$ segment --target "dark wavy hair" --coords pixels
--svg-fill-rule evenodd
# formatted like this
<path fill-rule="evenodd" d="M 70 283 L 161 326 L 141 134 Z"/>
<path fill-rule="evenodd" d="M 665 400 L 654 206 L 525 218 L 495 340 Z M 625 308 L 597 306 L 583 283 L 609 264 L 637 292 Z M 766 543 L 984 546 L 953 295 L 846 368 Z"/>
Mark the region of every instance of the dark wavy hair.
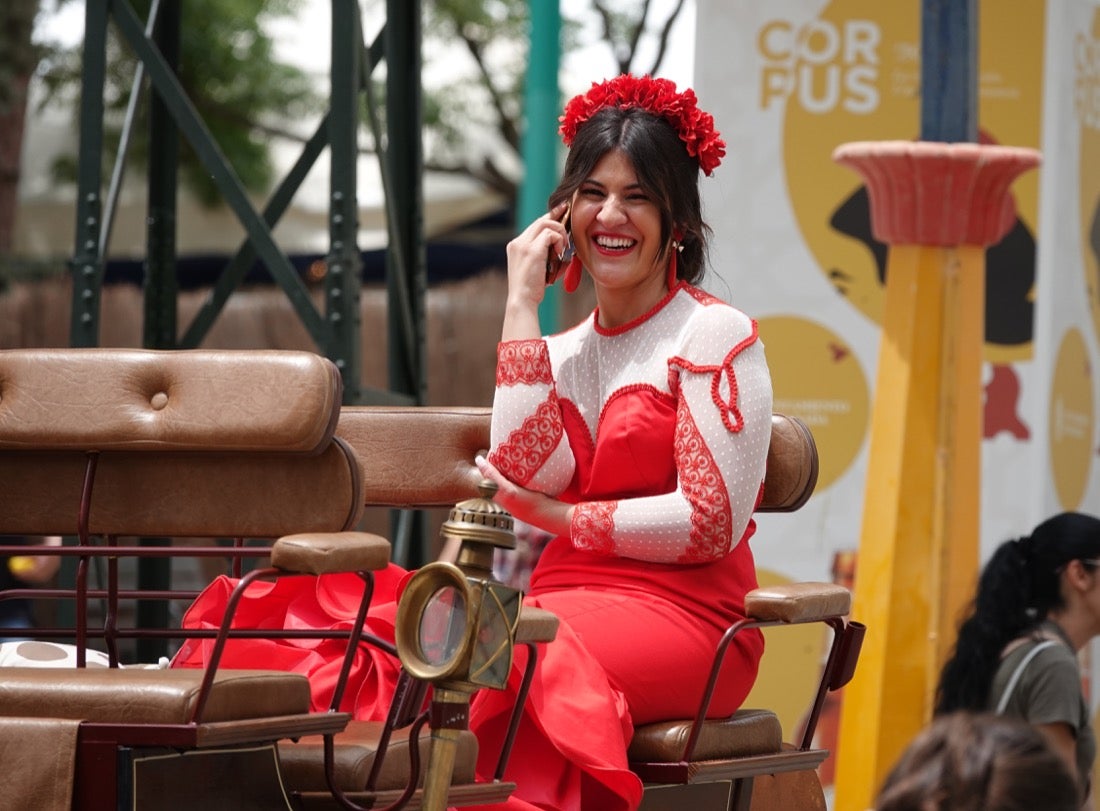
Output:
<path fill-rule="evenodd" d="M 1022 720 L 993 715 L 960 712 L 941 716 L 915 737 L 886 777 L 875 804 L 876 811 L 1041 811 L 1077 811 L 1081 801 L 1077 785 L 1067 763 L 1053 750 L 1041 732 Z"/>
<path fill-rule="evenodd" d="M 662 248 L 658 260 L 667 258 L 674 232 L 678 232 L 682 249 L 677 261 L 677 277 L 695 285 L 704 275 L 711 229 L 703 220 L 698 184 L 700 168 L 697 160 L 688 154 L 676 131 L 667 121 L 638 108 L 605 107 L 596 113 L 580 127 L 568 155 L 560 183 L 549 198 L 549 209 L 568 200 L 591 174 L 598 162 L 611 150 L 620 149 L 630 161 L 646 194 L 654 201 L 660 211 Z"/>
<path fill-rule="evenodd" d="M 1005 542 L 997 548 L 981 573 L 976 594 L 966 617 L 960 626 L 954 650 L 942 669 L 936 693 L 935 714 L 961 710 L 983 711 L 987 709 L 990 687 L 1004 647 L 1012 640 L 1034 629 L 1052 610 L 1064 606 L 1060 586 L 1062 569 L 1072 560 L 1088 561 L 1100 557 L 1100 519 L 1089 515 L 1067 512 L 1052 517 L 1037 526 L 1029 536 Z M 1095 569 L 1095 564 L 1085 562 L 1086 568 Z"/>

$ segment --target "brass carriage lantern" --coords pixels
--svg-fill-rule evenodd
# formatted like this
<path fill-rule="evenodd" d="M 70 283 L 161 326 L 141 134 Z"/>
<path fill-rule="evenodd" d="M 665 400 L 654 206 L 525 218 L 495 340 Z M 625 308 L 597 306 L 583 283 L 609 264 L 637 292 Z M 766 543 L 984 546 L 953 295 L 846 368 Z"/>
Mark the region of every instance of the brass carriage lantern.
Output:
<path fill-rule="evenodd" d="M 395 626 L 396 642 L 403 667 L 415 677 L 432 683 L 432 741 L 422 807 L 428 811 L 446 808 L 459 734 L 468 727 L 470 697 L 479 688 L 503 689 L 511 670 L 522 592 L 492 578 L 492 558 L 496 548 L 514 549 L 515 543 L 513 516 L 491 500 L 498 487 L 490 479 L 479 482 L 479 497 L 457 503 L 440 529 L 443 539 L 461 542 L 456 563 L 436 562 L 424 566 L 410 579 L 399 604 Z"/>

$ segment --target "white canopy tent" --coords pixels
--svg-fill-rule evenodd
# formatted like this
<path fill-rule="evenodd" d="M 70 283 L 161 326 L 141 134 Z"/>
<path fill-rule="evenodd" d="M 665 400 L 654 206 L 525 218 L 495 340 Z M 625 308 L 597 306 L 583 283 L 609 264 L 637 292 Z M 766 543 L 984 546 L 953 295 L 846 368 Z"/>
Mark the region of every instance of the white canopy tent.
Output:
<path fill-rule="evenodd" d="M 50 168 L 58 156 L 76 154 L 79 144 L 71 110 L 59 104 L 29 111 L 24 140 L 15 244 L 16 256 L 37 259 L 64 258 L 73 253 L 76 222 L 75 185 L 54 182 Z M 322 153 L 273 233 L 277 242 L 287 255 L 318 255 L 328 251 L 328 222 L 329 168 L 327 153 Z M 504 206 L 501 196 L 488 192 L 472 179 L 429 172 L 425 177 L 424 229 L 427 239 L 448 232 L 464 224 L 479 220 Z M 181 184 L 177 212 L 178 255 L 234 254 L 246 233 L 228 206 L 204 207 Z M 127 176 L 120 195 L 107 256 L 113 259 L 142 257 L 145 251 L 146 194 L 143 175 L 133 170 Z M 363 250 L 385 247 L 387 240 L 377 156 L 364 154 L 358 162 L 359 210 L 359 247 Z M 300 145 L 283 141 L 272 144 L 277 176 L 281 176 L 298 157 Z M 252 202 L 260 209 L 264 200 L 257 196 Z"/>

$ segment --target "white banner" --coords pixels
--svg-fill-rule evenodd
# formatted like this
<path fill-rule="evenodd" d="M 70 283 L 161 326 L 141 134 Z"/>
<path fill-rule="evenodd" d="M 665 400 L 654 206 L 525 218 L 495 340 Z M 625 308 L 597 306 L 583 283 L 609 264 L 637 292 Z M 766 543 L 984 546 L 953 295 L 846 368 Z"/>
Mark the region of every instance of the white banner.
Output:
<path fill-rule="evenodd" d="M 753 547 L 764 580 L 843 580 L 850 576 L 862 521 L 870 413 L 879 346 L 886 249 L 871 236 L 866 192 L 858 175 L 831 162 L 833 149 L 849 141 L 915 139 L 920 135 L 920 0 L 697 0 L 695 88 L 703 108 L 711 111 L 729 146 L 726 161 L 704 185 L 705 214 L 715 233 L 708 289 L 759 319 L 774 378 L 776 409 L 804 418 L 814 431 L 821 452 L 821 477 L 816 495 L 794 515 L 763 516 Z M 983 560 L 995 546 L 1061 509 L 1100 513 L 1095 373 L 1100 315 L 1100 22 L 1093 0 L 1003 0 L 979 5 L 980 141 L 1043 150 L 1043 168 L 1023 175 L 1012 187 L 1019 215 L 1011 234 L 987 252 L 985 319 L 984 412 L 980 541 Z M 760 680 L 760 703 L 800 701 L 802 675 L 818 648 L 795 643 L 785 655 L 794 658 Z"/>

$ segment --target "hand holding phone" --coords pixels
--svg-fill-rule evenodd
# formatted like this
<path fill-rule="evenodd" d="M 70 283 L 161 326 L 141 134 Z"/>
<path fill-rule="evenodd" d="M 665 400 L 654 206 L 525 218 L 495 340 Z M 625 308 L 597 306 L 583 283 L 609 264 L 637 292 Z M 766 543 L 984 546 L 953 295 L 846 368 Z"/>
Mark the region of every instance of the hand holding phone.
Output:
<path fill-rule="evenodd" d="M 547 285 L 552 285 L 561 274 L 564 268 L 569 264 L 573 257 L 575 245 L 570 234 L 564 249 L 559 253 L 552 247 L 548 252 L 546 264 L 546 273 L 545 280 Z M 566 228 L 568 234 L 568 224 L 570 209 L 568 205 L 558 221 Z"/>

